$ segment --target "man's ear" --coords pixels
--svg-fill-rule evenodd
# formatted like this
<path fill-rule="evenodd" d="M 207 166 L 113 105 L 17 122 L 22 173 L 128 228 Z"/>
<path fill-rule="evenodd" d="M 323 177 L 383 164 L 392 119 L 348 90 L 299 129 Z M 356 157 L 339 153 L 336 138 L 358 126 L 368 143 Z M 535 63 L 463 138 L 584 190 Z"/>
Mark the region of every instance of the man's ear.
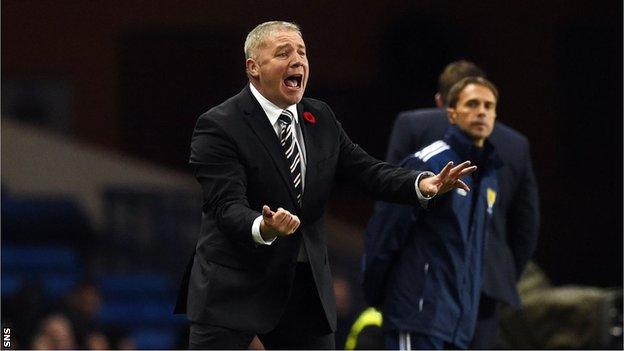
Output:
<path fill-rule="evenodd" d="M 444 102 L 442 101 L 442 97 L 440 92 L 438 92 L 434 95 L 434 99 L 435 101 L 436 107 L 440 108 L 444 106 Z"/>
<path fill-rule="evenodd" d="M 455 124 L 455 120 L 457 115 L 456 112 L 457 111 L 453 108 L 449 107 L 446 109 L 448 122 L 451 124 Z"/>
<path fill-rule="evenodd" d="M 245 63 L 246 63 L 246 69 L 249 75 L 254 78 L 257 78 L 259 74 L 259 67 L 255 60 L 251 58 L 248 58 Z"/>

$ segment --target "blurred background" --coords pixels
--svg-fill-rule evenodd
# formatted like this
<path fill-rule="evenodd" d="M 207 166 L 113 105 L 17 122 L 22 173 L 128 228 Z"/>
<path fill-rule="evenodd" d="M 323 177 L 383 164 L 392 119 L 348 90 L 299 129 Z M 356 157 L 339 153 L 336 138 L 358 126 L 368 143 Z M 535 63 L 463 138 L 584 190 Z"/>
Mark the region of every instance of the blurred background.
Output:
<path fill-rule="evenodd" d="M 485 69 L 501 91 L 498 118 L 529 137 L 541 200 L 541 233 L 534 261 L 551 288 L 590 289 L 601 308 L 590 308 L 593 319 L 578 330 L 595 333 L 577 343 L 574 332 L 561 344 L 527 343 L 522 348 L 564 347 L 621 348 L 623 220 L 622 215 L 622 1 L 360 1 L 354 2 L 318 1 L 53 1 L 2 0 L 1 44 L 2 328 L 10 328 L 11 348 L 186 348 L 185 319 L 171 314 L 179 282 L 199 231 L 201 193 L 187 165 L 191 133 L 198 115 L 240 91 L 246 82 L 242 45 L 248 31 L 261 22 L 280 18 L 301 25 L 312 70 L 306 96 L 327 101 L 352 139 L 375 157 L 384 158 L 392 123 L 398 111 L 433 106 L 437 75 L 449 61 L 468 59 Z M 355 316 L 365 307 L 358 283 L 363 230 L 372 211 L 372 199 L 346 184 L 337 184 L 328 210 L 329 240 L 339 315 L 338 347 Z M 555 332 L 564 328 L 561 321 L 554 320 Z M 524 344 L 509 340 L 510 347 Z"/>

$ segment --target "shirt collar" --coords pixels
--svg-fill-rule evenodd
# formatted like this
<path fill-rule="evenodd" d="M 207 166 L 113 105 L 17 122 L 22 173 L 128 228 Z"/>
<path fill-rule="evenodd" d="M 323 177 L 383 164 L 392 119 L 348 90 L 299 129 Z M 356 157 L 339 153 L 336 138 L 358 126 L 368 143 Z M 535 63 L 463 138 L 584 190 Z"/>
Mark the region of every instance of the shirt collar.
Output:
<path fill-rule="evenodd" d="M 271 125 L 275 125 L 277 121 L 283 110 L 283 109 L 279 107 L 267 99 L 255 88 L 253 84 L 249 83 L 250 89 L 253 95 L 259 103 L 269 120 Z M 298 123 L 298 115 L 297 111 L 296 104 L 287 107 L 287 109 L 293 114 L 295 123 Z"/>

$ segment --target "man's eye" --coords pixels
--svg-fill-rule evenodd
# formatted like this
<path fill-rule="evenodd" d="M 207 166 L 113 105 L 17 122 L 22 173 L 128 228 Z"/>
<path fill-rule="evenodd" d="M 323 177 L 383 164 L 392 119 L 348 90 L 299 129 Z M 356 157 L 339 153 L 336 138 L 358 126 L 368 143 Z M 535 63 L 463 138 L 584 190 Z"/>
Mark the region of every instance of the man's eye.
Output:
<path fill-rule="evenodd" d="M 285 52 L 281 52 L 276 55 L 279 57 L 286 57 L 287 55 L 287 53 Z"/>
<path fill-rule="evenodd" d="M 478 105 L 476 101 L 472 100 L 467 102 L 467 106 L 473 108 L 478 106 L 476 105 Z"/>
<path fill-rule="evenodd" d="M 304 56 L 306 56 L 306 52 L 299 52 L 299 55 L 303 57 Z"/>

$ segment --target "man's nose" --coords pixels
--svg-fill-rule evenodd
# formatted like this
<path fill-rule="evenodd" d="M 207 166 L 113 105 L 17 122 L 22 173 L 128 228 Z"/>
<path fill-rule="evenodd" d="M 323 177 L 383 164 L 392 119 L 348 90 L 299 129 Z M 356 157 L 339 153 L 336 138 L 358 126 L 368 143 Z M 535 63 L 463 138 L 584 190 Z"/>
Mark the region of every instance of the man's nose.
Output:
<path fill-rule="evenodd" d="M 305 61 L 303 57 L 301 55 L 297 54 L 296 53 L 292 61 L 291 62 L 291 67 L 295 68 L 298 67 L 303 66 Z"/>
<path fill-rule="evenodd" d="M 478 116 L 481 117 L 485 117 L 486 115 L 487 110 L 485 106 L 482 103 L 479 107 L 478 112 Z"/>

